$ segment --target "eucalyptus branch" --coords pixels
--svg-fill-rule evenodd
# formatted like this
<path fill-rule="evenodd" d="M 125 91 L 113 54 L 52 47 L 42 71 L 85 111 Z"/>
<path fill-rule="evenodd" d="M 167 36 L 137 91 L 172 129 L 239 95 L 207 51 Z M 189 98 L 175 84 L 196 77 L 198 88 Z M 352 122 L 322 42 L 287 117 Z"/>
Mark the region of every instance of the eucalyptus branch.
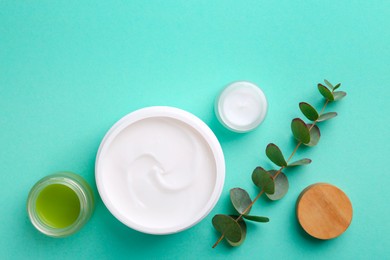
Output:
<path fill-rule="evenodd" d="M 307 103 L 303 102 L 299 103 L 299 107 L 304 116 L 312 122 L 308 124 L 299 118 L 292 119 L 291 128 L 294 137 L 298 143 L 286 161 L 279 147 L 272 143 L 268 144 L 266 148 L 266 156 L 276 165 L 280 167 L 278 170 L 265 170 L 261 167 L 256 167 L 252 174 L 252 181 L 260 190 L 254 200 L 251 200 L 249 195 L 244 189 L 238 188 L 234 188 L 230 190 L 230 196 L 233 206 L 240 215 L 228 215 L 218 214 L 214 216 L 212 221 L 214 228 L 222 234 L 212 247 L 215 248 L 224 238 L 231 246 L 239 246 L 244 242 L 246 235 L 246 224 L 244 219 L 257 222 L 268 222 L 270 218 L 259 216 L 249 215 L 252 207 L 260 197 L 264 194 L 271 200 L 278 200 L 284 197 L 288 190 L 289 185 L 287 177 L 282 171 L 286 168 L 310 164 L 311 160 L 306 158 L 290 163 L 290 161 L 294 156 L 302 144 L 308 146 L 313 146 L 317 144 L 320 138 L 320 130 L 317 124 L 321 122 L 337 116 L 337 112 L 324 112 L 329 102 L 338 101 L 347 95 L 342 91 L 334 91 L 340 87 L 340 83 L 334 86 L 325 79 L 326 86 L 318 83 L 318 90 L 325 99 L 324 105 L 319 113 L 314 107 Z"/>

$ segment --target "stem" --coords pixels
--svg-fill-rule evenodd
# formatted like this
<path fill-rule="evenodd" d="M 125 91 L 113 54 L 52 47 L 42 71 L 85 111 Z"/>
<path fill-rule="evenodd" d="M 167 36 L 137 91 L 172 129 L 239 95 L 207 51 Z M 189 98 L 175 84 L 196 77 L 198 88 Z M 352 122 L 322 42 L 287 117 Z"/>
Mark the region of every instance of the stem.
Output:
<path fill-rule="evenodd" d="M 329 100 L 325 100 L 327 101 L 324 103 L 324 105 L 321 110 L 319 114 L 320 117 L 324 111 L 326 107 L 329 102 Z M 311 129 L 318 123 L 318 119 L 312 122 L 314 123 L 310 126 L 309 131 L 309 133 Z M 332 92 L 333 94 L 333 91 Z"/>
<path fill-rule="evenodd" d="M 225 235 L 223 233 L 220 237 L 215 243 L 212 247 L 214 249 L 223 239 Z"/>
<path fill-rule="evenodd" d="M 324 111 L 326 107 L 329 102 L 329 100 L 326 100 L 326 101 L 323 107 L 320 112 L 320 114 L 321 116 Z M 332 93 L 333 95 L 333 90 Z"/>
<path fill-rule="evenodd" d="M 238 220 L 242 218 L 242 216 L 246 214 L 257 200 L 259 199 L 264 192 L 264 189 L 262 189 L 255 198 L 242 213 L 239 215 L 235 221 L 237 222 Z"/>
<path fill-rule="evenodd" d="M 302 143 L 300 141 L 296 146 L 292 153 L 289 157 L 287 161 L 287 164 L 289 162 L 297 151 L 299 147 Z"/>
<path fill-rule="evenodd" d="M 257 200 L 261 197 L 264 192 L 264 189 L 261 189 L 261 190 L 257 195 L 255 198 L 248 206 L 235 220 L 236 222 L 240 220 L 251 208 Z M 291 154 L 288 159 L 287 162 L 288 163 L 293 157 L 302 143 L 303 142 L 298 142 L 296 146 Z M 213 248 L 214 248 L 222 241 L 225 236 L 225 234 L 222 234 L 212 247 Z M 272 175 L 272 179 L 275 180 L 281 172 L 285 167 L 286 166 L 282 166 L 276 173 L 273 177 Z M 326 107 L 329 102 L 327 99 L 319 114 L 320 117 L 324 111 Z M 309 132 L 318 122 L 316 119 L 311 126 L 310 125 Z"/>

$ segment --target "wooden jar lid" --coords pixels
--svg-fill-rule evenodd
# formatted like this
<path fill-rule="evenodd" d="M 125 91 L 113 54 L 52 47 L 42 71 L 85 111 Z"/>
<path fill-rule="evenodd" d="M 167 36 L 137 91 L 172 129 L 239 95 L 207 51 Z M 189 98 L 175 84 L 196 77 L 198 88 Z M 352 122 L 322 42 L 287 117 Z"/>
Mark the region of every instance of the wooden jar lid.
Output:
<path fill-rule="evenodd" d="M 344 192 L 338 188 L 332 185 L 324 183 L 318 183 L 309 186 L 303 190 L 298 199 L 296 210 L 298 220 L 303 229 L 312 236 L 316 238 L 325 240 L 334 238 L 339 236 L 347 229 L 351 222 L 353 213 L 351 202 Z"/>

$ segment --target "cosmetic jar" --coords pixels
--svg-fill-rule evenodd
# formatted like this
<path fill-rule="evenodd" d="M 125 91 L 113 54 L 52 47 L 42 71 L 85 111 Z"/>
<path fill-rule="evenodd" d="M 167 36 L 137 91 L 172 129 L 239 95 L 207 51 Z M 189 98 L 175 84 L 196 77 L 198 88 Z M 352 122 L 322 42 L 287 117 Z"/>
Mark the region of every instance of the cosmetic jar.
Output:
<path fill-rule="evenodd" d="M 221 91 L 215 102 L 215 113 L 220 123 L 230 130 L 235 132 L 242 133 L 251 131 L 261 124 L 266 115 L 268 104 L 265 96 L 263 92 L 259 87 L 252 83 L 247 81 L 238 81 L 230 84 Z"/>
<path fill-rule="evenodd" d="M 122 223 L 131 228 L 144 233 L 159 235 L 175 233 L 188 229 L 206 217 L 218 201 L 223 188 L 225 173 L 225 163 L 222 149 L 216 137 L 209 127 L 200 119 L 191 113 L 177 108 L 164 106 L 156 106 L 139 109 L 125 116 L 112 126 L 102 141 L 97 154 L 95 174 L 98 191 L 106 207 Z"/>
<path fill-rule="evenodd" d="M 28 196 L 27 205 L 27 211 L 30 219 L 35 228 L 45 235 L 53 237 L 65 237 L 73 234 L 80 230 L 85 225 L 92 215 L 94 208 L 94 202 L 93 193 L 87 182 L 80 176 L 70 172 L 60 172 L 45 177 L 38 181 L 32 188 Z"/>

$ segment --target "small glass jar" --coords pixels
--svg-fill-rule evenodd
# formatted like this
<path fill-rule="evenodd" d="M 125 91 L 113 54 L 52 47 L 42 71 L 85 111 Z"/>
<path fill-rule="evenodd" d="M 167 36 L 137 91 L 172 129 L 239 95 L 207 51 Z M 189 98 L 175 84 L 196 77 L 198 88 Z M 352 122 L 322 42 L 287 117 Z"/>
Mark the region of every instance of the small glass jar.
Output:
<path fill-rule="evenodd" d="M 92 190 L 86 181 L 80 176 L 70 172 L 60 172 L 45 177 L 38 181 L 32 188 L 28 196 L 27 207 L 28 215 L 34 227 L 44 234 L 53 237 L 65 237 L 73 234 L 80 230 L 85 225 L 92 215 L 94 208 L 94 199 Z"/>
<path fill-rule="evenodd" d="M 239 133 L 245 133 L 253 130 L 261 124 L 265 118 L 268 105 L 267 100 L 262 90 L 256 85 L 247 81 L 238 81 L 230 84 L 221 91 L 215 102 L 215 114 L 223 126 L 232 131 Z"/>

